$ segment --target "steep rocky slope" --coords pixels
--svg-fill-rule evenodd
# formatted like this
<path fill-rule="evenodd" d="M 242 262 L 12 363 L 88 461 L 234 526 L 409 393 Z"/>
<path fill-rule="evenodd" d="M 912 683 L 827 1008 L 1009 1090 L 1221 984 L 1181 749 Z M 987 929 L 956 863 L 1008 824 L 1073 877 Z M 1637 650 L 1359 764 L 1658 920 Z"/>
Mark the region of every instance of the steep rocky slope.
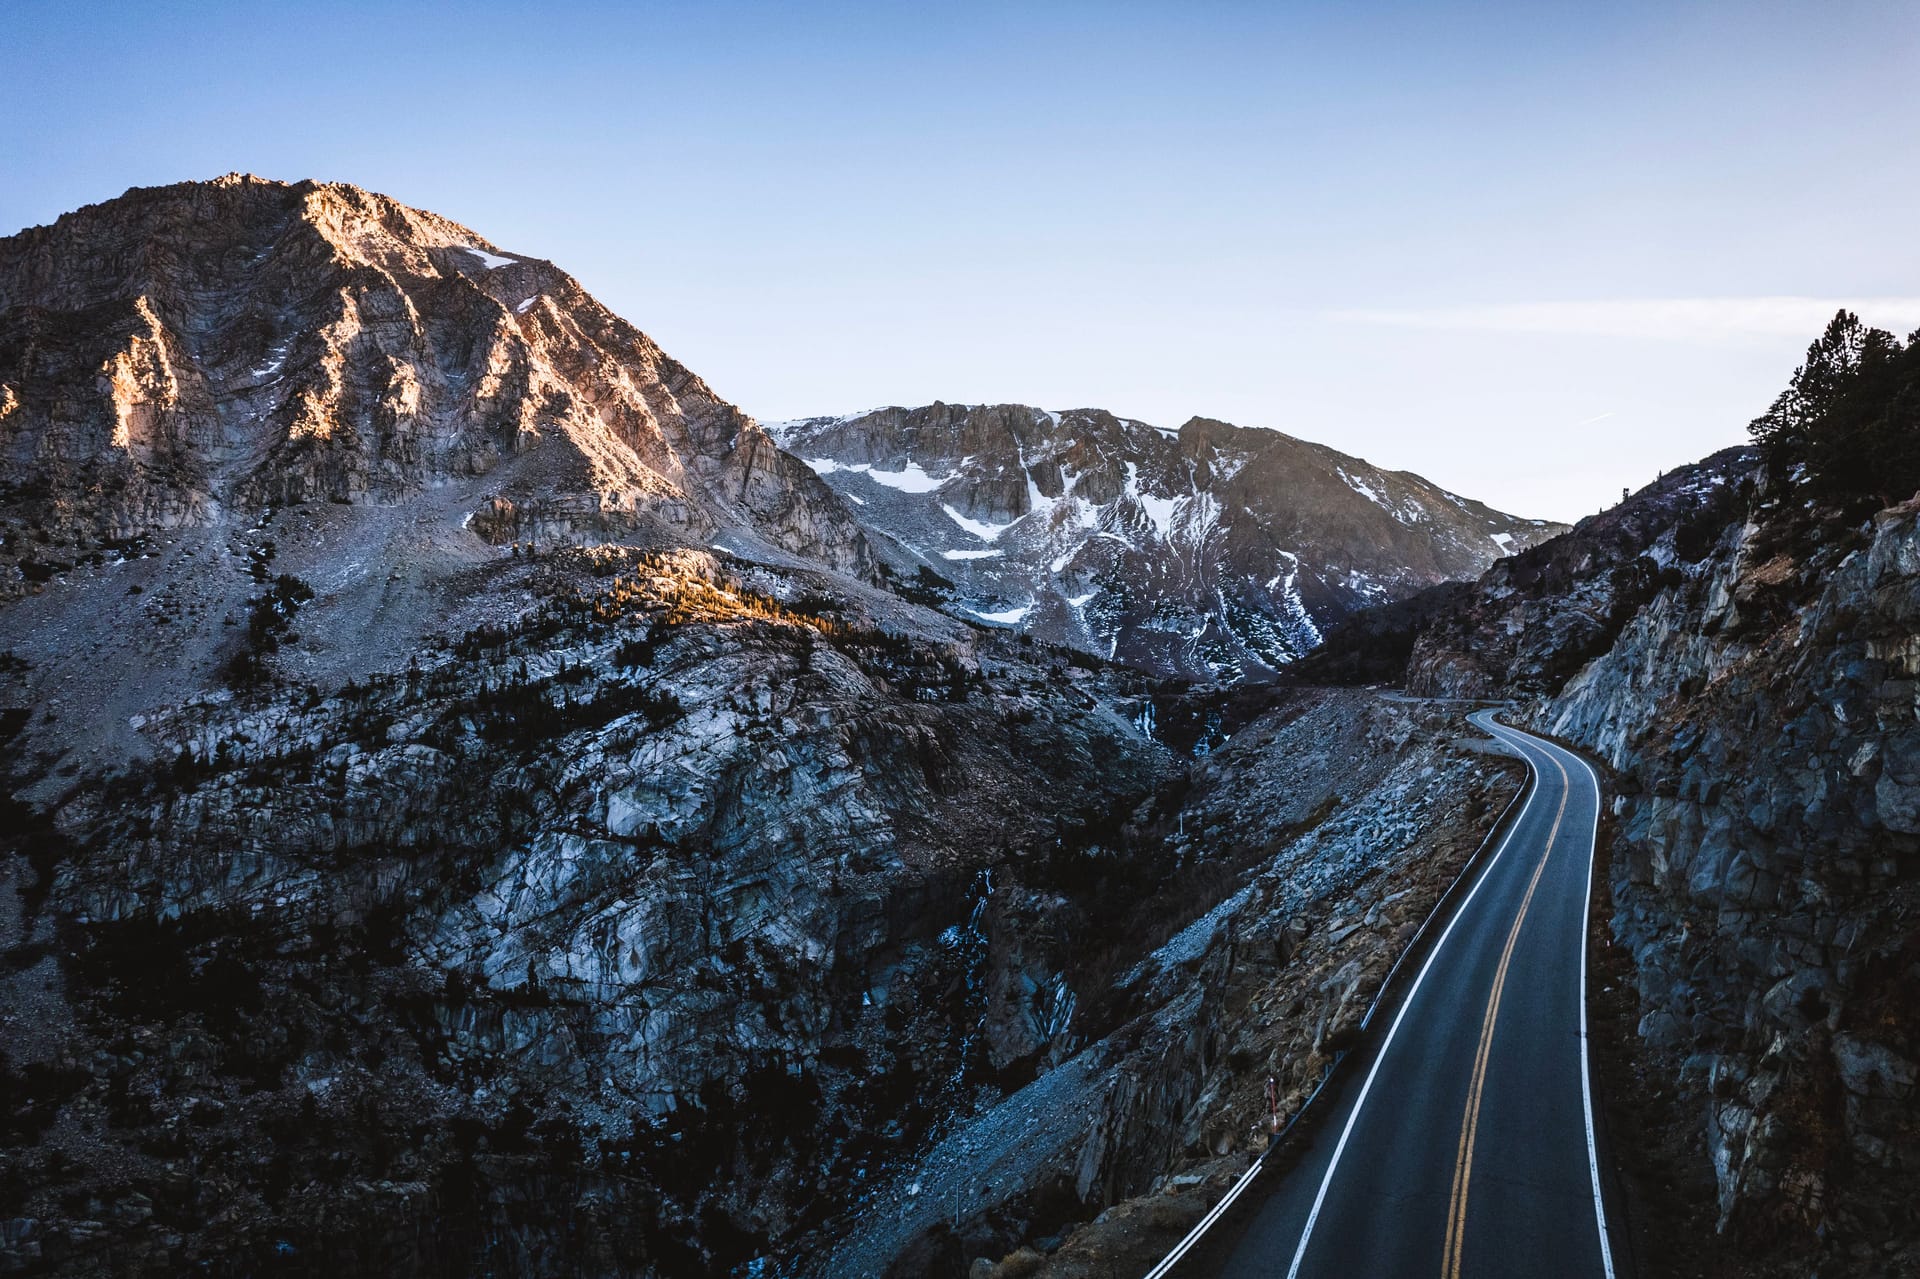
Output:
<path fill-rule="evenodd" d="M 1022 405 L 933 405 L 779 424 L 770 428 L 849 500 L 893 572 L 954 611 L 1157 671 L 1209 679 L 1270 676 L 1314 647 L 1327 626 L 1366 606 L 1402 597 L 1441 580 L 1475 577 L 1496 559 L 1561 531 L 1561 526 L 1504 515 L 1406 473 L 1385 471 L 1358 459 L 1281 434 L 1196 418 L 1175 431 L 1121 419 L 1101 410 L 1043 411 Z"/>
<path fill-rule="evenodd" d="M 978 906 L 1000 861 L 1151 796 L 1171 775 L 1169 754 L 1139 732 L 1139 677 L 1047 666 L 1010 641 L 917 637 L 819 595 L 824 580 L 683 553 L 611 549 L 522 556 L 468 582 L 483 605 L 470 627 L 410 663 L 326 690 L 293 682 L 186 701 L 140 726 L 155 763 L 71 782 L 7 859 L 4 1208 L 7 1263 L 68 1273 L 289 1270 L 296 1273 L 725 1273 L 837 1210 L 870 1168 L 903 1152 L 1035 1045 L 1011 1033 L 979 1036 L 990 1008 L 1017 1022 L 1021 1000 L 981 988 Z"/>
<path fill-rule="evenodd" d="M 1292 672 L 1301 679 L 1337 684 L 1392 682 L 1422 696 L 1505 697 L 1552 692 L 1588 660 L 1606 651 L 1637 610 L 1708 557 L 1727 523 L 1743 508 L 1760 466 L 1756 450 L 1736 447 L 1672 471 L 1616 506 L 1580 521 L 1573 528 L 1498 562 L 1476 581 L 1447 583 L 1353 615 L 1331 628 L 1325 642 Z"/>
<path fill-rule="evenodd" d="M 1594 750 L 1620 772 L 1613 870 L 1614 938 L 1630 950 L 1641 1003 L 1638 1027 L 1647 1060 L 1687 1104 L 1681 1111 L 1713 1171 L 1712 1220 L 1745 1255 L 1737 1267 L 1895 1274 L 1920 1264 L 1920 1237 L 1906 1208 L 1920 1188 L 1920 1131 L 1913 1104 L 1920 1044 L 1920 721 L 1920 506 L 1905 504 L 1816 548 L 1781 546 L 1765 516 L 1731 527 L 1713 559 L 1641 610 L 1612 647 L 1543 705 L 1537 722 Z"/>
<path fill-rule="evenodd" d="M 8 1265 L 57 1273 L 446 1273 L 958 1273 L 973 1256 L 1049 1241 L 1170 1174 L 1194 1181 L 1259 1140 L 1258 1081 L 1275 1069 L 1298 1099 L 1361 1007 L 1391 953 L 1511 791 L 1511 771 L 1451 744 L 1453 714 L 1352 693 L 1271 693 L 1278 704 L 1190 768 L 1142 728 L 1203 718 L 1135 673 L 912 609 L 888 616 L 824 592 L 834 578 L 694 553 L 605 547 L 499 560 L 469 575 L 464 626 L 408 663 L 327 689 L 286 679 L 189 698 L 139 725 L 153 763 L 67 779 L 44 809 L 18 809 L 4 895 L 7 1137 L 0 1167 Z M 14 739 L 15 776 L 51 767 Z M 945 1226 L 944 1196 L 962 1185 L 960 1231 Z"/>
<path fill-rule="evenodd" d="M 1920 507 L 1911 501 L 1879 509 L 1890 472 L 1839 450 L 1849 469 L 1873 479 L 1860 493 L 1789 455 L 1736 449 L 1677 472 L 1563 536 L 1496 566 L 1473 585 L 1334 635 L 1321 668 L 1377 677 L 1399 654 L 1408 686 L 1422 692 L 1520 697 L 1535 727 L 1586 748 L 1613 769 L 1608 882 L 1611 911 L 1596 963 L 1633 992 L 1624 1007 L 1602 992 L 1599 1017 L 1619 1017 L 1629 1037 L 1606 1061 L 1643 1274 L 1894 1274 L 1920 1266 L 1920 1238 L 1909 1212 L 1920 1156 L 1914 1106 L 1920 1064 L 1920 775 Z M 1911 433 L 1910 399 L 1874 391 L 1891 410 Z"/>
<path fill-rule="evenodd" d="M 1674 470 L 1614 507 L 1579 522 L 1574 529 L 1492 567 L 1465 596 L 1456 595 L 1419 634 L 1412 647 L 1406 676 L 1409 690 L 1423 695 L 1480 696 L 1537 693 L 1557 687 L 1587 660 L 1607 650 L 1627 622 L 1662 588 L 1673 584 L 1712 553 L 1718 535 L 1744 501 L 1743 485 L 1750 483 L 1758 465 L 1753 450 L 1735 448 Z"/>
<path fill-rule="evenodd" d="M 188 528 L 306 501 L 382 506 L 442 491 L 445 514 L 495 544 L 635 536 L 707 539 L 723 529 L 857 573 L 869 566 L 865 545 L 839 503 L 749 420 L 549 263 L 504 252 L 460 225 L 351 186 L 231 176 L 216 181 L 138 190 L 0 241 L 0 453 L 7 465 L 0 591 L 11 595 L 84 557 L 162 530 Z"/>
<path fill-rule="evenodd" d="M 0 242 L 0 446 L 6 457 L 0 610 L 0 1270 L 34 1274 L 799 1274 L 845 1243 L 863 1267 L 937 1273 L 1085 1220 L 1176 1166 L 1246 1142 L 1250 1054 L 1306 1079 L 1392 933 L 1507 780 L 1413 711 L 1363 694 L 1196 688 L 916 603 L 926 591 L 885 574 L 849 502 L 549 264 L 509 254 L 449 222 L 352 188 L 238 178 L 138 192 Z M 976 1168 L 984 1132 L 1022 1157 L 995 1195 L 962 1199 L 958 1233 L 927 1207 Z M 1427 565 L 1439 543 L 1411 532 L 1400 560 Z M 1244 927 L 1278 938 L 1249 961 L 1235 939 Z"/>
<path fill-rule="evenodd" d="M 1035 1014 L 1057 1007 L 1053 982 L 1073 991 L 1072 1039 L 1055 1049 L 1060 1064 L 1014 1094 L 994 1099 L 886 1181 L 804 1271 L 834 1277 L 980 1274 L 990 1258 L 1008 1259 L 999 1273 L 1088 1276 L 1144 1272 L 1203 1213 L 1221 1178 L 1244 1167 L 1271 1137 L 1262 1089 L 1269 1074 L 1279 1079 L 1283 1114 L 1295 1112 L 1355 1029 L 1395 957 L 1519 786 L 1519 761 L 1481 749 L 1453 709 L 1398 702 L 1364 691 L 1303 690 L 1288 694 L 1192 771 L 1189 791 L 1109 825 L 1093 842 L 1011 862 L 997 871 L 988 907 L 989 989 L 1017 983 L 1032 991 Z"/>

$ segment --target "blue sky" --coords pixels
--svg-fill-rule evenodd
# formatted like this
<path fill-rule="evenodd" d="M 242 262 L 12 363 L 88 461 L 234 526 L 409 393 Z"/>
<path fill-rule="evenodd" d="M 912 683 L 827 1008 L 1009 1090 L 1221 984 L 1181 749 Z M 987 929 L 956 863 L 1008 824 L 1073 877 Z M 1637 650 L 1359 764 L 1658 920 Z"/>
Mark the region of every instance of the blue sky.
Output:
<path fill-rule="evenodd" d="M 1284 430 L 1410 470 L 1522 514 L 1575 518 L 1665 469 L 1742 438 L 1834 305 L 1904 331 L 1920 327 L 1920 140 L 1920 8 L 1903 4 L 896 4 L 98 4 L 10 0 L 0 120 L 0 235 L 138 186 L 239 171 L 351 181 L 458 219 L 509 250 L 553 259 L 747 410 L 766 420 L 936 399 L 1101 407 L 1167 425 L 1200 414 Z"/>

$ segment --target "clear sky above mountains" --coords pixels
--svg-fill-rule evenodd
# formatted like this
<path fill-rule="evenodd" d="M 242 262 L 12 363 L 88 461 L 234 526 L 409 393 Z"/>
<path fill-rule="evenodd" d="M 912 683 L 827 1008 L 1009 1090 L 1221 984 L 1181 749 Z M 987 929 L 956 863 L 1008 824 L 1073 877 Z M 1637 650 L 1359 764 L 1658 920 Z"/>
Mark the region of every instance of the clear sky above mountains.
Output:
<path fill-rule="evenodd" d="M 1920 10 L 1908 4 L 1058 5 L 572 4 L 137 6 L 13 0 L 0 115 L 0 235 L 137 186 L 239 171 L 351 181 L 468 223 L 507 249 L 553 259 L 750 412 L 770 419 L 944 399 L 1104 407 L 1171 426 L 1196 412 L 1318 439 L 1528 515 L 1575 518 L 1671 466 L 1742 438 L 1836 305 L 1891 328 L 1920 328 L 1920 260 L 1912 226 L 1920 192 Z"/>

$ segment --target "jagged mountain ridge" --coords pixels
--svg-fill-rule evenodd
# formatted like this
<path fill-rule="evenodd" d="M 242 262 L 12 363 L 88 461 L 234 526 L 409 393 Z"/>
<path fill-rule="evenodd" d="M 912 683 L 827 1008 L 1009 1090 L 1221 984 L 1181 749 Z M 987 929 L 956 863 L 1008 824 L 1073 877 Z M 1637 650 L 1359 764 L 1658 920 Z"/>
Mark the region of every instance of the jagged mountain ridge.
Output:
<path fill-rule="evenodd" d="M 1492 567 L 1466 594 L 1458 611 L 1448 613 L 1414 642 L 1407 677 L 1409 690 L 1421 694 L 1470 697 L 1540 692 L 1567 679 L 1587 660 L 1605 651 L 1638 608 L 1711 554 L 1722 529 L 1734 517 L 1758 462 L 1753 449 L 1735 446 L 1669 472 L 1613 507 L 1581 520 L 1571 531 Z"/>
<path fill-rule="evenodd" d="M 769 429 L 847 498 L 893 573 L 916 580 L 924 569 L 954 583 L 951 611 L 1151 669 L 1206 678 L 1268 677 L 1317 645 L 1325 628 L 1361 608 L 1403 597 L 1441 580 L 1475 577 L 1499 557 L 1561 531 L 1560 525 L 1509 516 L 1429 483 L 1281 433 L 1196 417 L 1174 431 L 1090 409 L 1056 412 L 1019 405 L 935 405 L 774 424 Z"/>
<path fill-rule="evenodd" d="M 7 462 L 5 585 L 10 594 L 107 542 L 218 521 L 220 512 L 308 502 L 389 505 L 452 486 L 464 500 L 461 521 L 488 541 L 702 541 L 725 529 L 765 552 L 805 555 L 838 570 L 868 572 L 870 553 L 840 504 L 750 420 L 550 263 L 504 252 L 466 227 L 353 186 L 234 176 L 132 191 L 0 241 L 0 454 Z"/>

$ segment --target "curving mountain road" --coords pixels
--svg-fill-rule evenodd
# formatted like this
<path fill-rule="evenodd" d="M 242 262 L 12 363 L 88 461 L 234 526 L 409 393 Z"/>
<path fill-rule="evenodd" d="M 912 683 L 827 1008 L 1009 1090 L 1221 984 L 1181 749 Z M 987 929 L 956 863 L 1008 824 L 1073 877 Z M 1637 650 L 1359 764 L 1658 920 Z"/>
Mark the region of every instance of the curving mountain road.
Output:
<path fill-rule="evenodd" d="M 1503 840 L 1472 881 L 1383 1032 L 1376 1028 L 1326 1097 L 1309 1146 L 1259 1203 L 1243 1203 L 1179 1269 L 1245 1279 L 1542 1276 L 1597 1279 L 1615 1274 L 1593 1131 L 1585 1026 L 1585 929 L 1599 802 L 1598 780 L 1584 760 L 1554 744 L 1499 724 L 1484 710 L 1469 718 L 1527 758 L 1536 786 Z"/>

